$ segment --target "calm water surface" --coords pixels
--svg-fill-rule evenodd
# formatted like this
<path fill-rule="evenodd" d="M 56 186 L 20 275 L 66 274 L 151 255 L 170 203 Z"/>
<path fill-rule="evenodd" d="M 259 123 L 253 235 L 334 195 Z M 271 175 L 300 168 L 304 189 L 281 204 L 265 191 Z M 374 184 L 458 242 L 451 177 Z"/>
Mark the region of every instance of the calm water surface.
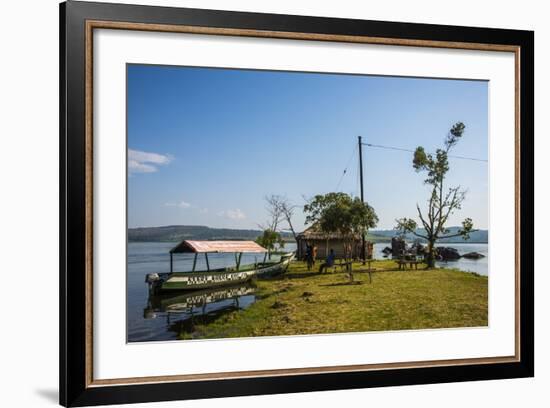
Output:
<path fill-rule="evenodd" d="M 436 266 L 444 268 L 456 268 L 465 271 L 474 272 L 486 276 L 488 275 L 488 244 L 477 244 L 455 243 L 444 243 L 446 244 L 440 245 L 457 249 L 460 255 L 463 255 L 470 252 L 478 252 L 486 257 L 476 260 L 461 258 L 456 261 L 440 262 L 436 262 Z M 382 251 L 386 246 L 392 246 L 386 243 L 378 243 L 374 245 L 375 259 L 384 259 Z"/>
<path fill-rule="evenodd" d="M 175 243 L 152 243 L 128 243 L 127 301 L 128 341 L 133 342 L 147 341 L 174 340 L 181 334 L 193 335 L 195 324 L 206 324 L 232 311 L 246 308 L 255 302 L 254 288 L 251 284 L 225 289 L 167 296 L 149 298 L 147 285 L 144 280 L 146 274 L 157 272 L 169 272 L 169 251 Z M 445 246 L 456 248 L 461 255 L 472 251 L 479 252 L 487 257 L 477 260 L 462 259 L 451 262 L 439 262 L 437 266 L 460 269 L 488 276 L 488 244 L 446 244 Z M 211 268 L 215 268 L 235 265 L 234 254 L 210 254 L 209 259 Z M 174 255 L 174 270 L 181 271 L 192 270 L 193 255 Z M 242 264 L 248 264 L 263 260 L 263 255 L 243 254 Z M 383 250 L 387 243 L 376 243 L 374 247 L 375 258 L 383 260 Z M 205 260 L 199 256 L 197 263 L 197 270 L 206 269 Z M 287 244 L 285 250 L 293 252 L 296 248 L 296 244 Z"/>
<path fill-rule="evenodd" d="M 195 324 L 206 324 L 234 310 L 247 308 L 255 301 L 254 288 L 251 284 L 242 286 L 183 294 L 149 297 L 148 287 L 144 280 L 147 273 L 169 272 L 169 251 L 175 244 L 171 242 L 167 243 L 152 242 L 150 243 L 128 243 L 127 299 L 128 307 L 127 313 L 128 327 L 127 336 L 129 342 L 171 340 L 177 339 L 180 334 L 193 334 Z M 209 261 L 211 269 L 235 265 L 234 254 L 209 254 Z M 194 254 L 189 254 L 174 255 L 174 271 L 187 271 L 192 269 Z M 262 261 L 264 254 L 243 254 L 241 263 L 244 265 Z M 205 257 L 198 255 L 196 270 L 206 270 Z M 285 250 L 295 251 L 296 245 L 287 245 Z"/>

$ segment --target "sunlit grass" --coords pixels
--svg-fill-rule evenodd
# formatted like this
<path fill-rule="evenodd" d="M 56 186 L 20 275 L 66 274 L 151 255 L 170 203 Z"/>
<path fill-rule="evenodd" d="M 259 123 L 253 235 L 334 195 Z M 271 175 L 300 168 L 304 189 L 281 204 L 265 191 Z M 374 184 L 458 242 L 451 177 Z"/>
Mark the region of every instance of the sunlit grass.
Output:
<path fill-rule="evenodd" d="M 332 333 L 439 328 L 471 327 L 488 326 L 488 277 L 450 269 L 425 270 L 421 265 L 418 270 L 398 271 L 394 260 L 373 261 L 372 283 L 369 283 L 369 273 L 357 271 L 367 268 L 359 263 L 353 264 L 354 278 L 353 284 L 346 273 L 338 271 L 318 274 L 318 263 L 315 270 L 308 272 L 303 262 L 293 262 L 289 269 L 284 275 L 272 280 L 257 280 L 257 301 L 245 310 L 232 312 L 205 326 L 197 325 L 193 334 L 182 334 L 180 338 L 218 338 Z"/>

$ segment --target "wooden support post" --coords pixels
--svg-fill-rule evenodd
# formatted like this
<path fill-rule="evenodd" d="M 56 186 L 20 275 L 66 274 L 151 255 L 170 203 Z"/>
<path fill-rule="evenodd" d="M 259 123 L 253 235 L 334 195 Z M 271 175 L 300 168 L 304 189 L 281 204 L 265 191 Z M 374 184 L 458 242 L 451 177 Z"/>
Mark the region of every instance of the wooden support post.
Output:
<path fill-rule="evenodd" d="M 360 182 L 360 194 L 361 202 L 364 203 L 363 179 L 363 168 L 362 145 L 362 137 L 358 135 L 359 164 Z M 365 237 L 364 232 L 361 237 L 362 244 L 361 247 L 361 252 L 362 264 L 365 265 L 366 258 Z"/>
<path fill-rule="evenodd" d="M 173 271 L 173 254 L 174 253 L 170 252 L 170 273 L 174 272 Z"/>
<path fill-rule="evenodd" d="M 367 260 L 368 264 L 369 281 L 369 283 L 372 283 L 372 271 L 371 267 L 372 259 L 369 259 Z"/>
<path fill-rule="evenodd" d="M 239 270 L 242 256 L 242 252 L 238 254 L 237 266 L 236 270 L 237 268 L 237 272 Z"/>
<path fill-rule="evenodd" d="M 207 267 L 207 271 L 210 271 L 209 262 L 208 255 L 209 254 L 205 252 L 205 256 Z"/>
<path fill-rule="evenodd" d="M 192 272 L 194 272 L 196 267 L 197 257 L 198 257 L 198 253 L 195 253 L 194 258 Z"/>

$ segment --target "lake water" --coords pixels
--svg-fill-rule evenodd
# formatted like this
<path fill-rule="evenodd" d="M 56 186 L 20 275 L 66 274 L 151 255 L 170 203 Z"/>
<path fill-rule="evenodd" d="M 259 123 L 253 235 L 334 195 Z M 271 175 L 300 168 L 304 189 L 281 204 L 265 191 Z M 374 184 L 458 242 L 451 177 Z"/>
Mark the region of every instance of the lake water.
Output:
<path fill-rule="evenodd" d="M 488 244 L 451 243 L 446 243 L 440 246 L 456 248 L 460 255 L 463 255 L 470 252 L 477 252 L 485 256 L 483 258 L 476 260 L 461 258 L 456 261 L 440 262 L 436 262 L 436 266 L 444 268 L 456 268 L 465 271 L 474 272 L 486 276 L 488 275 Z M 382 251 L 386 246 L 392 246 L 387 243 L 376 243 L 374 246 L 374 255 L 375 259 L 384 259 Z"/>
<path fill-rule="evenodd" d="M 169 251 L 175 243 L 149 242 L 151 243 L 128 243 L 127 308 L 127 334 L 129 342 L 169 340 L 177 339 L 180 334 L 192 335 L 195 324 L 206 324 L 234 310 L 246 308 L 255 302 L 254 288 L 251 284 L 227 289 L 200 292 L 191 294 L 149 297 L 148 288 L 144 280 L 146 274 L 157 272 L 169 272 Z M 473 251 L 483 254 L 485 258 L 474 260 L 462 259 L 450 262 L 439 262 L 438 266 L 458 269 L 488 275 L 488 244 L 464 244 L 445 244 L 445 246 L 456 248 L 461 255 Z M 234 254 L 210 254 L 209 259 L 211 268 L 215 268 L 235 265 Z M 174 270 L 181 271 L 192 270 L 193 255 L 174 255 Z M 242 265 L 263 261 L 263 255 L 243 254 Z M 374 247 L 374 258 L 384 260 L 382 251 L 388 243 L 376 243 Z M 197 270 L 207 269 L 204 257 L 199 256 L 197 262 Z M 293 252 L 296 248 L 296 244 L 287 244 L 284 250 Z"/>
<path fill-rule="evenodd" d="M 158 272 L 170 272 L 169 251 L 175 244 L 171 242 L 165 243 L 152 242 L 148 243 L 128 243 L 127 306 L 127 337 L 129 342 L 169 340 L 177 339 L 179 334 L 191 334 L 196 323 L 204 324 L 236 309 L 246 308 L 255 301 L 254 287 L 249 285 L 219 290 L 198 292 L 191 295 L 169 295 L 150 297 L 145 279 L 146 274 Z M 235 265 L 234 254 L 209 254 L 210 269 Z M 174 255 L 173 267 L 175 271 L 184 271 L 191 270 L 194 256 L 190 254 Z M 263 261 L 264 254 L 243 254 L 241 264 L 249 264 Z M 196 270 L 207 270 L 204 256 L 198 255 Z M 288 245 L 286 249 L 291 252 L 296 249 L 296 245 Z"/>

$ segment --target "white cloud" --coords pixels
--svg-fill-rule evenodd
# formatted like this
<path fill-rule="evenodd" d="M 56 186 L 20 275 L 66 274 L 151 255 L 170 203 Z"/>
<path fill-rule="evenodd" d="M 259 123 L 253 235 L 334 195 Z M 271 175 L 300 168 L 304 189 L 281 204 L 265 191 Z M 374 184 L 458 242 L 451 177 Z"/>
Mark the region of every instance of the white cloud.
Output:
<path fill-rule="evenodd" d="M 201 208 L 200 210 L 199 208 L 199 213 L 204 214 L 208 213 L 209 209 L 208 211 L 208 208 Z"/>
<path fill-rule="evenodd" d="M 219 216 L 228 218 L 233 220 L 244 219 L 246 218 L 246 215 L 241 210 L 237 208 L 238 209 L 230 209 L 218 212 L 217 215 Z"/>
<path fill-rule="evenodd" d="M 191 207 L 191 204 L 182 200 L 183 201 L 178 202 L 174 202 L 172 201 L 165 203 L 165 206 L 174 207 L 184 208 L 188 208 Z"/>
<path fill-rule="evenodd" d="M 169 164 L 172 160 L 172 156 L 149 152 L 140 151 L 132 149 L 128 149 L 128 169 L 129 173 L 150 173 L 158 171 L 158 166 L 165 165 Z"/>

